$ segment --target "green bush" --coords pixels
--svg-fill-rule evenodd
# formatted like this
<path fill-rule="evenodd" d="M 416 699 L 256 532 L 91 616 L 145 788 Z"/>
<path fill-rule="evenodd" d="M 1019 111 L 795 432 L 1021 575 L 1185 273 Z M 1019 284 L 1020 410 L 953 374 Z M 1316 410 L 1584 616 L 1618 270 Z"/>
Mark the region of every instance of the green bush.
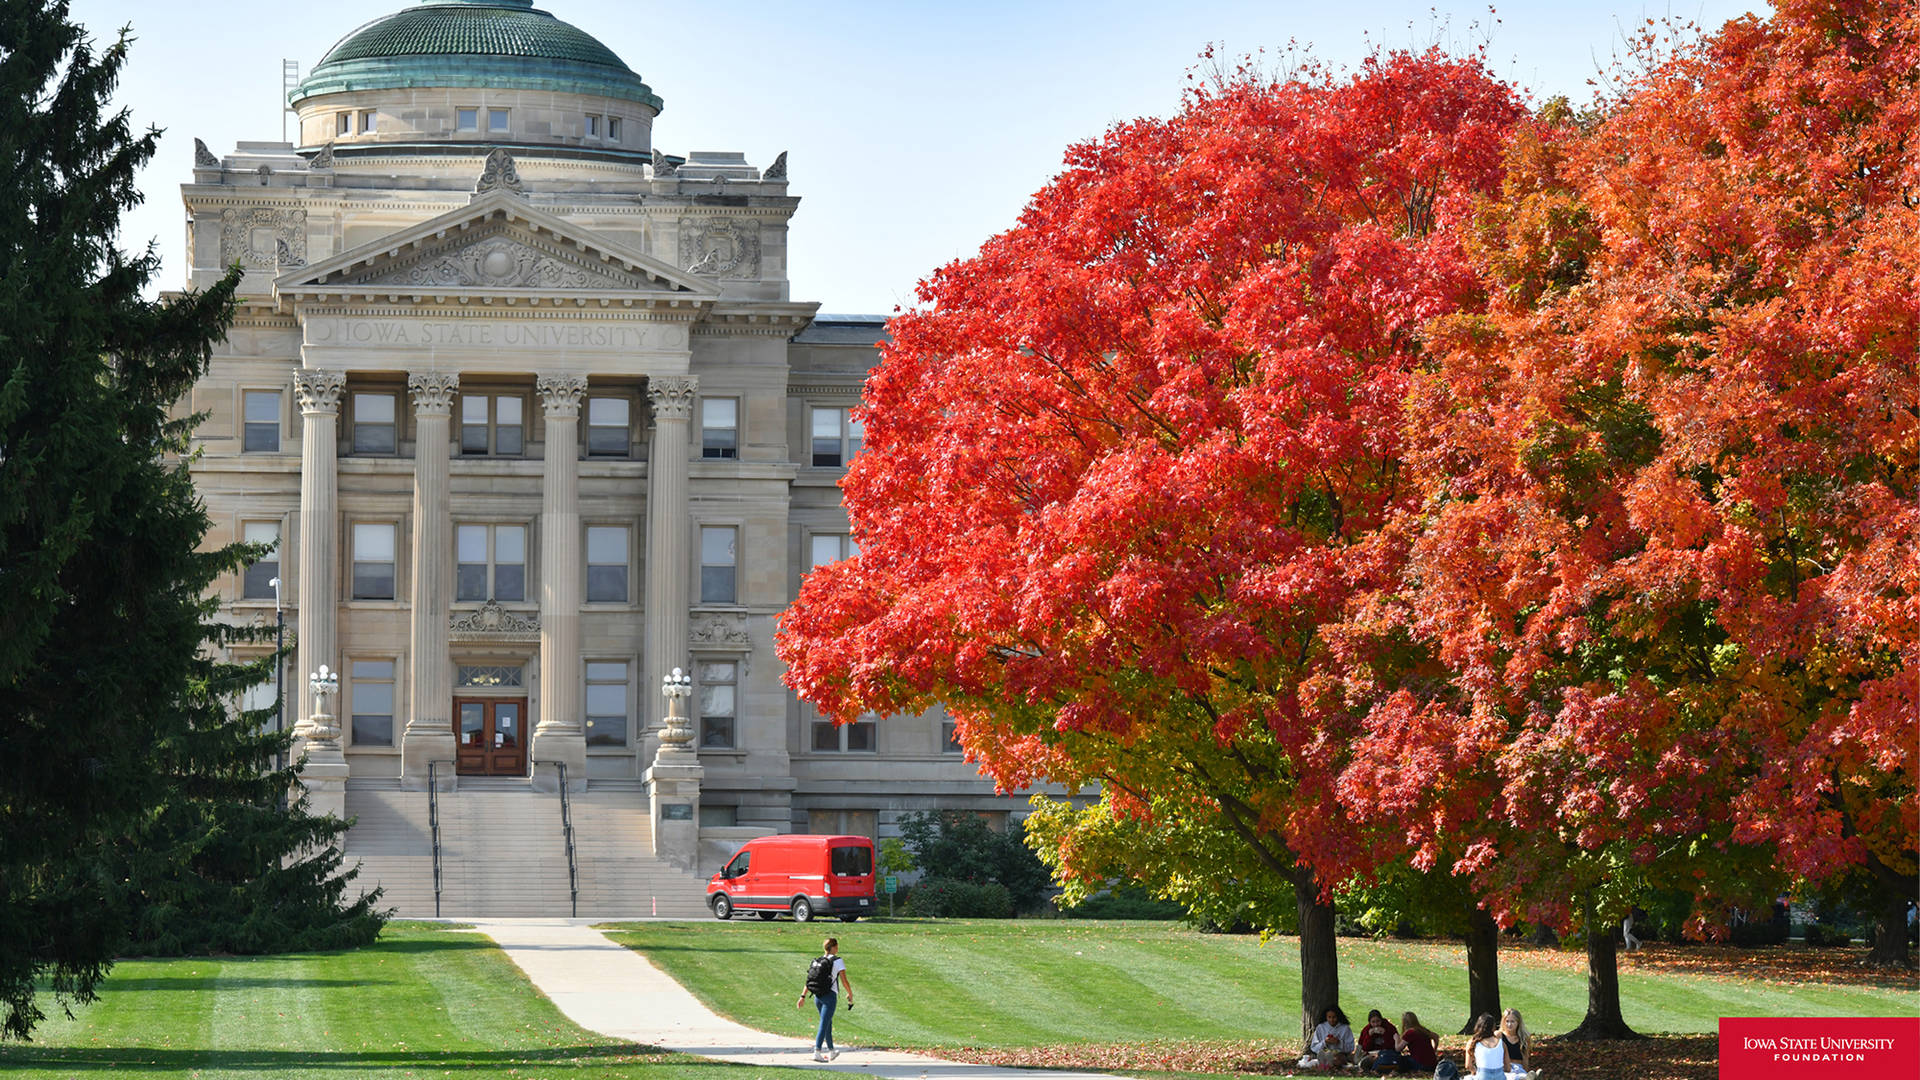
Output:
<path fill-rule="evenodd" d="M 930 878 L 999 885 L 1010 897 L 1011 911 L 1024 913 L 1043 910 L 1051 882 L 1047 868 L 1025 844 L 1022 823 L 1013 821 L 1005 834 L 992 831 L 980 816 L 960 810 L 905 815 L 900 824 L 901 837 L 914 862 Z"/>
<path fill-rule="evenodd" d="M 911 917 L 934 918 L 1010 918 L 1013 913 L 1012 897 L 1006 887 L 995 882 L 978 883 L 946 878 L 927 878 L 915 884 L 907 896 L 903 913 Z"/>
<path fill-rule="evenodd" d="M 1181 904 L 1155 898 L 1143 888 L 1129 886 L 1116 889 L 1093 898 L 1075 907 L 1060 908 L 1063 917 L 1074 919 L 1173 920 L 1183 919 L 1187 913 Z"/>
<path fill-rule="evenodd" d="M 1804 939 L 1807 945 L 1814 947 L 1839 947 L 1849 945 L 1852 939 L 1850 934 L 1843 929 L 1820 923 L 1807 925 L 1804 932 Z"/>

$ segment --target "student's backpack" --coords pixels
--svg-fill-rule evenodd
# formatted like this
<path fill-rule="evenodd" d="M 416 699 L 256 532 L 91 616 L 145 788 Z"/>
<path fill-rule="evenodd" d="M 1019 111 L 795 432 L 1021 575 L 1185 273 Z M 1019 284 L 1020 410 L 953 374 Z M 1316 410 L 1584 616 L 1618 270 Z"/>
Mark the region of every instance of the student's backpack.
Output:
<path fill-rule="evenodd" d="M 809 993 L 820 995 L 834 992 L 833 976 L 835 957 L 827 954 L 813 959 L 810 963 L 806 973 L 805 986 Z"/>
<path fill-rule="evenodd" d="M 1461 1074 L 1459 1066 L 1450 1059 L 1442 1059 L 1437 1065 L 1434 1075 L 1434 1080 L 1459 1080 Z"/>

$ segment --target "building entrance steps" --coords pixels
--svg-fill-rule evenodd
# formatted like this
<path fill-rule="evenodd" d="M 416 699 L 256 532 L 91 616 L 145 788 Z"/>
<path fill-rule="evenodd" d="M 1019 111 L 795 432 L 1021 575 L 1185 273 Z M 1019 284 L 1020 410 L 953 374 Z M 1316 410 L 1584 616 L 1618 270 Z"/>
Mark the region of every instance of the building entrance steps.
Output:
<path fill-rule="evenodd" d="M 717 1016 L 640 954 L 617 944 L 581 920 L 539 919 L 475 919 L 475 929 L 493 939 L 543 994 L 576 1024 L 607 1036 L 675 1052 L 757 1066 L 788 1066 L 910 1080 L 1032 1080 L 1037 1070 L 961 1063 L 924 1055 L 841 1046 L 842 1054 L 831 1064 L 812 1062 L 812 1039 L 760 1032 Z M 1120 1080 L 1107 1074 L 1045 1070 L 1046 1080 Z M 795 1028 L 812 1029 L 813 1013 L 795 1010 Z M 859 993 L 886 993 L 881 989 L 863 990 L 855 975 Z"/>
<path fill-rule="evenodd" d="M 521 783 L 440 791 L 442 892 L 439 915 L 446 917 L 568 916 L 572 913 L 559 796 Z M 650 813 L 644 791 L 591 789 L 571 796 L 579 881 L 579 916 L 600 919 L 635 917 L 706 918 L 705 880 L 653 857 Z M 357 887 L 384 887 L 383 901 L 403 917 L 434 918 L 432 843 L 427 792 L 348 786 L 347 813 L 356 820 L 344 839 L 345 865 L 360 865 Z"/>

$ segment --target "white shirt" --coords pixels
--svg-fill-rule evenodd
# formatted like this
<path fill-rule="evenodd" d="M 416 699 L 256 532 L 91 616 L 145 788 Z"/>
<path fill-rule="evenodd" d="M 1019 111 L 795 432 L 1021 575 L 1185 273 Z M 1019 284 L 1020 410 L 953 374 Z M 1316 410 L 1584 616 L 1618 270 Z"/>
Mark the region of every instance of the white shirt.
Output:
<path fill-rule="evenodd" d="M 1354 1052 L 1355 1040 L 1350 1027 L 1346 1025 L 1334 1025 L 1323 1021 L 1315 1027 L 1309 1048 L 1317 1055 L 1329 1049 L 1341 1049 L 1350 1054 Z"/>

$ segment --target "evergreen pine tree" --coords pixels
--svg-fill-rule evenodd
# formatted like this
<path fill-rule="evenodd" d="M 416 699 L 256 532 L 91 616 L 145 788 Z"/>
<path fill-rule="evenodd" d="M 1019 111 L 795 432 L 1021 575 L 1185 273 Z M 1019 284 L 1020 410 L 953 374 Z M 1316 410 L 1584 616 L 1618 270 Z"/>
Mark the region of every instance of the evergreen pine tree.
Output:
<path fill-rule="evenodd" d="M 345 825 L 274 814 L 288 774 L 263 767 L 278 745 L 252 736 L 225 702 L 244 675 L 209 658 L 230 632 L 212 626 L 211 584 L 254 553 L 242 545 L 200 552 L 209 523 L 184 464 L 192 421 L 173 415 L 231 318 L 237 273 L 203 291 L 155 302 L 142 296 L 159 263 L 150 248 L 131 258 L 114 245 L 121 213 L 140 202 L 134 172 L 156 152 L 158 131 L 135 135 L 127 111 L 106 111 L 130 43 L 126 34 L 97 51 L 60 0 L 0 0 L 0 1037 L 26 1037 L 42 1015 L 35 992 L 44 988 L 61 1004 L 90 1000 L 137 915 L 143 926 L 178 924 L 155 906 L 213 914 L 278 904 L 237 937 L 260 944 L 270 939 L 262 920 L 295 919 L 324 902 L 333 928 L 366 916 L 365 904 L 334 912 L 343 885 L 326 856 L 282 859 L 336 838 Z M 206 884 L 225 886 L 219 904 Z M 167 859 L 178 877 L 164 886 Z"/>

